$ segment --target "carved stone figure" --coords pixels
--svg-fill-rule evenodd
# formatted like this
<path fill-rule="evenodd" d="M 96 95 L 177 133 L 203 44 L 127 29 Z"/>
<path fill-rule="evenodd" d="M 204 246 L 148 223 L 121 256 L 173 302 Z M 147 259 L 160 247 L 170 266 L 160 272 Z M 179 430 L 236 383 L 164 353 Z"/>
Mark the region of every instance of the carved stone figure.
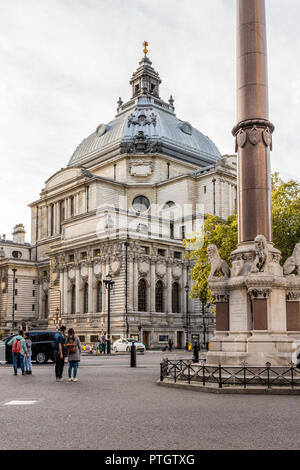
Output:
<path fill-rule="evenodd" d="M 207 249 L 207 252 L 209 260 L 211 267 L 211 271 L 209 276 L 209 280 L 216 278 L 215 274 L 218 273 L 222 274 L 227 280 L 230 276 L 230 270 L 228 264 L 221 258 L 217 248 L 216 245 L 209 245 Z"/>
<path fill-rule="evenodd" d="M 287 275 L 292 274 L 295 269 L 296 269 L 298 275 L 300 275 L 300 243 L 297 243 L 295 247 L 291 257 L 288 258 L 284 264 L 283 269 L 284 275 Z"/>
<path fill-rule="evenodd" d="M 268 253 L 267 241 L 264 235 L 258 235 L 255 239 L 255 251 L 256 255 L 255 259 L 251 268 L 251 273 L 265 272 L 267 271 Z"/>

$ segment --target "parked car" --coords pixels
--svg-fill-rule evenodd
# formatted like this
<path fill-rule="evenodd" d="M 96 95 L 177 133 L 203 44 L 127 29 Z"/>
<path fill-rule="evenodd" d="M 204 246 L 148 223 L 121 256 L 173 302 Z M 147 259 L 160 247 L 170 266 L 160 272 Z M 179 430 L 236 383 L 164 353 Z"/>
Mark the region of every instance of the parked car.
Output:
<path fill-rule="evenodd" d="M 54 361 L 54 351 L 52 345 L 55 335 L 58 331 L 34 331 L 29 332 L 32 343 L 32 360 L 37 362 L 39 364 L 43 364 L 50 360 Z M 16 334 L 3 339 L 5 346 L 5 359 L 7 363 L 12 363 L 12 346 L 8 346 L 7 342 Z"/>
<path fill-rule="evenodd" d="M 116 352 L 130 352 L 133 340 L 135 342 L 136 350 L 139 352 L 144 352 L 146 349 L 144 344 L 133 339 L 123 339 L 125 338 L 117 340 L 113 344 L 113 351 Z"/>

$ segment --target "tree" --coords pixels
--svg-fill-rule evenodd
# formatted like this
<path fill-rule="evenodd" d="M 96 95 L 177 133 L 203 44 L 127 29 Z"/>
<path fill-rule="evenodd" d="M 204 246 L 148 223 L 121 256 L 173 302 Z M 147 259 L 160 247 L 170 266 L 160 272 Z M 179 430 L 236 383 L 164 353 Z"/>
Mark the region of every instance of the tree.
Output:
<path fill-rule="evenodd" d="M 199 298 L 204 305 L 212 303 L 212 299 L 208 287 L 208 278 L 210 271 L 210 266 L 207 254 L 207 247 L 211 244 L 215 244 L 218 248 L 221 256 L 229 265 L 230 261 L 230 255 L 237 245 L 237 214 L 232 215 L 225 221 L 219 217 L 206 214 L 202 231 L 202 233 L 198 237 L 203 239 L 203 244 L 201 248 L 194 250 L 188 251 L 188 256 L 195 264 L 192 270 L 191 276 L 195 283 L 191 292 L 191 296 Z M 192 240 L 186 240 L 185 243 L 186 248 L 192 247 L 196 239 Z"/>
<path fill-rule="evenodd" d="M 231 266 L 230 257 L 231 253 L 237 246 L 237 214 L 232 215 L 225 221 L 219 217 L 206 214 L 202 233 L 198 235 L 203 238 L 203 245 L 201 248 L 189 251 L 187 255 L 195 264 L 192 270 L 191 277 L 195 282 L 191 292 L 191 296 L 200 299 L 202 303 L 207 304 L 213 303 L 208 286 L 208 278 L 210 271 L 210 265 L 208 259 L 206 249 L 211 244 L 215 244 L 218 248 L 221 257 Z M 272 207 L 273 233 L 274 245 L 282 252 L 282 265 L 292 253 L 295 246 L 300 240 L 300 183 L 294 180 L 290 180 L 285 183 L 276 172 L 272 177 Z M 193 246 L 194 240 L 185 240 L 185 247 Z"/>
<path fill-rule="evenodd" d="M 291 255 L 295 246 L 300 240 L 300 182 L 291 179 L 285 182 L 279 177 L 278 173 L 275 173 L 272 178 L 272 208 L 273 230 L 273 239 L 275 247 L 281 251 L 282 257 L 282 263 Z"/>

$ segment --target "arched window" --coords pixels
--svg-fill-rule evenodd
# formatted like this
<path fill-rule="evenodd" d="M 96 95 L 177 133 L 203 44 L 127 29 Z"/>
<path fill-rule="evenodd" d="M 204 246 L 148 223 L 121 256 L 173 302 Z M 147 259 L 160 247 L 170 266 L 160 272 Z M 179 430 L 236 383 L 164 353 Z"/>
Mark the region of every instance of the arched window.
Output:
<path fill-rule="evenodd" d="M 97 312 L 102 312 L 102 283 L 100 280 L 97 285 Z"/>
<path fill-rule="evenodd" d="M 75 314 L 76 312 L 76 289 L 75 285 L 72 286 L 71 295 L 71 314 Z"/>
<path fill-rule="evenodd" d="M 157 281 L 156 286 L 155 296 L 156 308 L 156 312 L 162 312 L 164 311 L 163 292 L 163 285 L 162 281 Z"/>
<path fill-rule="evenodd" d="M 138 311 L 145 312 L 147 309 L 147 290 L 146 281 L 143 279 L 142 278 L 139 282 L 138 287 Z"/>
<path fill-rule="evenodd" d="M 175 313 L 180 313 L 180 298 L 179 294 L 180 294 L 179 284 L 176 282 L 174 282 L 172 286 L 172 312 Z"/>
<path fill-rule="evenodd" d="M 88 283 L 86 283 L 84 287 L 84 291 L 83 308 L 83 313 L 88 313 Z"/>

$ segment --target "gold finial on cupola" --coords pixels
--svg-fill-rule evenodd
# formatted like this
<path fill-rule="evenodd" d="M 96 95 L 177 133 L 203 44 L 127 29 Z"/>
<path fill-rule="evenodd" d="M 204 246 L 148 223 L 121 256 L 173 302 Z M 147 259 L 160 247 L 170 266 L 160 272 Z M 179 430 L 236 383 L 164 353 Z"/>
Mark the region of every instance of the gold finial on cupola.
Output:
<path fill-rule="evenodd" d="M 143 42 L 144 49 L 143 51 L 146 56 L 148 52 L 148 49 L 149 43 L 146 41 Z"/>

